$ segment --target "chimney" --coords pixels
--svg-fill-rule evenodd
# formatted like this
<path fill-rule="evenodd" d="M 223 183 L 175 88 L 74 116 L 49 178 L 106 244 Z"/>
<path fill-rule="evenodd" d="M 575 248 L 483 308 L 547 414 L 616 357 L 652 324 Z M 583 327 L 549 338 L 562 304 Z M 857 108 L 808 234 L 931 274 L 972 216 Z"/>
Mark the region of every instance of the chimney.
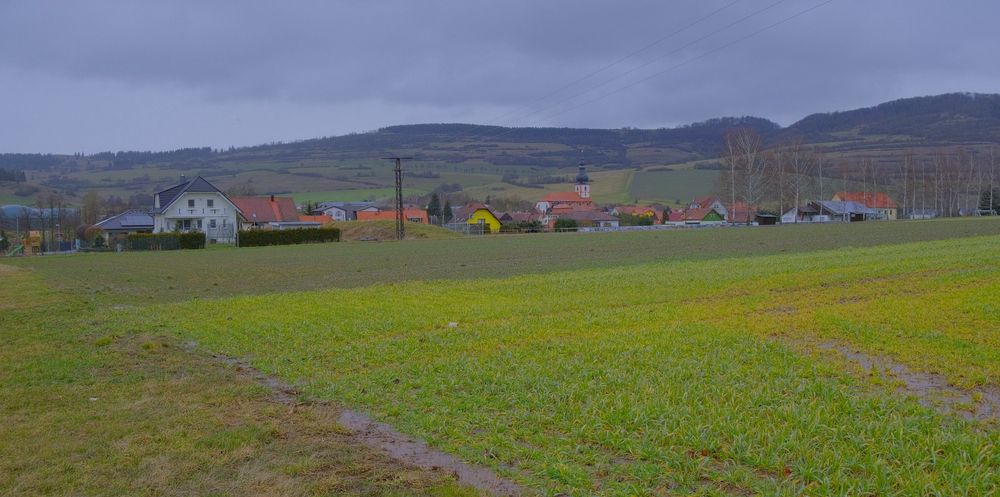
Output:
<path fill-rule="evenodd" d="M 186 175 L 182 174 L 180 177 L 181 184 L 187 182 Z"/>

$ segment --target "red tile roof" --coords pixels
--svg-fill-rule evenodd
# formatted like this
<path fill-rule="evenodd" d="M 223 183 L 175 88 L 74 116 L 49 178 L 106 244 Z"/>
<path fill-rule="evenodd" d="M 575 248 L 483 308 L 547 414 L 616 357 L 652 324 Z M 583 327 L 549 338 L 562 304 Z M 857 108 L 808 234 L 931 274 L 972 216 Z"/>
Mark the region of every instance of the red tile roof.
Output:
<path fill-rule="evenodd" d="M 755 221 L 757 210 L 756 208 L 750 208 L 748 213 L 747 203 L 741 202 L 737 202 L 734 205 L 728 206 L 727 211 L 728 216 L 727 221 L 731 223 L 747 223 L 748 217 L 751 223 Z"/>
<path fill-rule="evenodd" d="M 367 211 L 357 211 L 357 219 L 360 221 L 385 220 L 396 220 L 396 210 L 382 210 L 377 212 Z M 419 223 L 429 224 L 426 210 L 414 208 L 404 208 L 403 213 L 404 219 L 408 220 L 413 219 L 419 219 Z"/>
<path fill-rule="evenodd" d="M 838 192 L 835 196 L 841 201 L 852 201 L 860 203 L 870 208 L 877 209 L 896 209 L 898 206 L 885 192 Z"/>
<path fill-rule="evenodd" d="M 299 215 L 299 222 L 317 222 L 323 224 L 332 224 L 334 219 L 329 216 L 325 215 Z"/>
<path fill-rule="evenodd" d="M 701 197 L 697 197 L 693 199 L 692 204 L 697 204 L 703 207 L 707 207 L 719 199 L 714 196 L 703 196 Z"/>
<path fill-rule="evenodd" d="M 477 202 L 471 202 L 463 206 L 454 209 L 454 222 L 463 222 L 467 221 L 479 210 L 485 210 L 498 219 L 500 219 L 500 215 L 492 210 L 485 204 Z"/>
<path fill-rule="evenodd" d="M 284 197 L 268 196 L 270 197 L 231 197 L 231 200 L 244 215 L 248 221 L 261 223 L 274 222 L 299 222 L 299 214 L 291 197 Z"/>
<path fill-rule="evenodd" d="M 509 215 L 514 222 L 525 222 L 536 221 L 539 219 L 539 215 L 537 213 L 529 212 L 510 212 Z"/>
<path fill-rule="evenodd" d="M 714 209 L 710 207 L 703 207 L 696 209 L 689 209 L 684 212 L 683 220 L 695 221 L 699 221 L 704 220 L 709 213 L 714 211 Z"/>
<path fill-rule="evenodd" d="M 596 208 L 591 204 L 580 204 L 562 203 L 552 204 L 550 209 L 551 213 L 556 215 L 569 213 L 571 212 L 592 211 L 596 211 Z"/>

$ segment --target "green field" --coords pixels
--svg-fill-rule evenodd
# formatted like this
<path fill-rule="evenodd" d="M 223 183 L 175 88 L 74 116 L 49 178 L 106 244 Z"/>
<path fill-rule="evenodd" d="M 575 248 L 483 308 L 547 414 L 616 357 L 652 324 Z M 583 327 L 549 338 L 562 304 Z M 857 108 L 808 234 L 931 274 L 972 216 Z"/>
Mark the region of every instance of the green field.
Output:
<path fill-rule="evenodd" d="M 209 353 L 191 350 L 156 328 L 111 320 L 107 309 L 87 305 L 69 292 L 53 291 L 37 274 L 0 265 L 0 383 L 0 495 L 180 496 L 203 495 L 310 496 L 314 495 L 459 497 L 477 495 L 442 475 L 404 466 L 346 436 L 337 426 L 337 410 L 317 403 L 288 406 L 274 401 L 272 392 L 238 370 L 214 359 Z"/>
<path fill-rule="evenodd" d="M 645 202 L 661 202 L 673 205 L 685 205 L 694 197 L 711 194 L 715 187 L 715 183 L 719 175 L 719 171 L 690 169 L 676 166 L 673 170 L 668 171 L 646 170 L 636 172 L 630 187 L 631 196 Z"/>
<path fill-rule="evenodd" d="M 302 203 L 311 202 L 315 203 L 324 202 L 350 202 L 374 200 L 375 201 L 391 198 L 395 190 L 392 188 L 374 188 L 372 189 L 342 190 L 331 191 L 311 192 L 295 193 L 291 195 L 297 203 Z M 404 190 L 405 195 L 427 194 L 426 191 L 409 188 Z"/>
<path fill-rule="evenodd" d="M 502 236 L 461 239 L 55 257 L 0 262 L 5 369 L 0 370 L 0 403 L 9 422 L 0 428 L 0 494 L 244 494 L 257 476 L 273 494 L 367 494 L 455 495 L 466 492 L 435 475 L 407 469 L 335 436 L 328 448 L 316 433 L 339 428 L 319 407 L 335 404 L 361 410 L 462 459 L 492 469 L 538 495 L 995 495 L 1000 487 L 1000 416 L 985 409 L 1000 391 L 1000 251 L 1000 219 L 627 233 Z M 267 392 L 210 359 L 210 353 L 238 357 L 302 390 L 304 417 L 266 403 Z M 323 477 L 341 475 L 339 487 Z"/>
<path fill-rule="evenodd" d="M 51 285 L 92 301 L 116 303 L 146 302 L 214 298 L 221 296 L 365 286 L 379 282 L 452 279 L 495 278 L 528 273 L 543 273 L 645 263 L 655 261 L 678 261 L 752 256 L 1000 234 L 1000 219 L 964 219 L 843 225 L 792 225 L 762 228 L 702 229 L 650 232 L 537 234 L 470 237 L 448 240 L 416 240 L 406 243 L 368 242 L 241 249 L 219 246 L 205 251 L 108 254 L 86 254 L 2 261 L 35 270 Z"/>

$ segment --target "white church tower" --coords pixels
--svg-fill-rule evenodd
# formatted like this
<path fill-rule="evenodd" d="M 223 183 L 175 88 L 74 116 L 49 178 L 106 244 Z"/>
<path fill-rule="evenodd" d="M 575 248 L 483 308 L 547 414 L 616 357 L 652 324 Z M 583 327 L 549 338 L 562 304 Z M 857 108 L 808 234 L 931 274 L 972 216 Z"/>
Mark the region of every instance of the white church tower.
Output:
<path fill-rule="evenodd" d="M 585 170 L 585 165 L 581 162 L 579 165 L 579 170 L 576 179 L 575 191 L 582 199 L 590 199 L 590 189 L 589 178 Z"/>

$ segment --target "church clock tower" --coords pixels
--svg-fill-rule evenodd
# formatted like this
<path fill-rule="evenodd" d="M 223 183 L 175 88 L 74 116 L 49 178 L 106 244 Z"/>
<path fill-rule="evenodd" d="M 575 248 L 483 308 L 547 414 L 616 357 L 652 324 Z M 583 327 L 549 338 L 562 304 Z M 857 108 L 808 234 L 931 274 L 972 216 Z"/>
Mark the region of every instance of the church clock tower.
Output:
<path fill-rule="evenodd" d="M 578 174 L 576 178 L 576 182 L 575 191 L 582 199 L 590 199 L 590 189 L 589 178 L 586 172 L 584 164 L 581 162 L 579 166 Z"/>

